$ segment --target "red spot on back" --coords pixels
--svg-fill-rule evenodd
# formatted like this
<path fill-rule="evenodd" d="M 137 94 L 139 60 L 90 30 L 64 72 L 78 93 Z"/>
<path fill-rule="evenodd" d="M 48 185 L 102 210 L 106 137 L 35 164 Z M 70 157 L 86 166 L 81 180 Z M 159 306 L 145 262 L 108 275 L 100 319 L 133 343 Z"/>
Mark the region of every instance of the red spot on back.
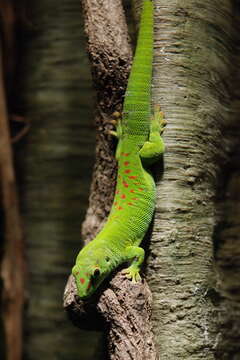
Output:
<path fill-rule="evenodd" d="M 136 197 L 132 198 L 132 200 L 139 200 L 137 199 L 139 198 Z"/>
<path fill-rule="evenodd" d="M 144 189 L 143 188 L 139 188 L 139 191 L 143 191 Z"/>
<path fill-rule="evenodd" d="M 126 166 L 130 165 L 129 164 L 129 161 L 125 161 L 124 164 Z"/>
<path fill-rule="evenodd" d="M 118 203 L 119 202 L 114 202 L 115 207 Z"/>
<path fill-rule="evenodd" d="M 90 280 L 87 288 L 88 289 L 90 289 L 91 285 L 91 281 Z"/>
<path fill-rule="evenodd" d="M 81 278 L 79 279 L 82 284 L 86 283 L 85 282 L 85 279 L 83 278 Z"/>
<path fill-rule="evenodd" d="M 131 170 L 129 169 L 128 169 L 123 172 L 127 174 L 131 172 Z"/>
<path fill-rule="evenodd" d="M 121 196 L 122 199 L 125 199 L 126 197 L 125 193 L 124 195 L 123 193 Z"/>
<path fill-rule="evenodd" d="M 133 193 L 135 192 L 134 189 L 131 189 L 130 192 Z"/>
<path fill-rule="evenodd" d="M 128 183 L 127 184 L 124 180 L 123 183 L 124 187 L 128 187 L 129 186 Z"/>
<path fill-rule="evenodd" d="M 134 204 L 130 202 L 127 204 L 131 206 Z"/>
<path fill-rule="evenodd" d="M 122 153 L 123 156 L 129 156 L 131 154 L 129 153 Z"/>
<path fill-rule="evenodd" d="M 118 210 L 122 210 L 123 209 L 120 205 L 118 208 Z"/>
<path fill-rule="evenodd" d="M 129 179 L 136 179 L 138 177 L 136 176 L 129 176 Z"/>

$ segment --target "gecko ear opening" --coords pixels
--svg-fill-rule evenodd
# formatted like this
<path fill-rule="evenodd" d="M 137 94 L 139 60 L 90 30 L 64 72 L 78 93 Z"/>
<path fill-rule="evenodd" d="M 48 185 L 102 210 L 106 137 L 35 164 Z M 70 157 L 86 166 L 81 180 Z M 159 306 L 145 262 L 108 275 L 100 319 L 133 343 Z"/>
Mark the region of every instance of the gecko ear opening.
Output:
<path fill-rule="evenodd" d="M 93 277 L 95 278 L 99 276 L 100 274 L 100 269 L 96 268 L 93 273 Z"/>

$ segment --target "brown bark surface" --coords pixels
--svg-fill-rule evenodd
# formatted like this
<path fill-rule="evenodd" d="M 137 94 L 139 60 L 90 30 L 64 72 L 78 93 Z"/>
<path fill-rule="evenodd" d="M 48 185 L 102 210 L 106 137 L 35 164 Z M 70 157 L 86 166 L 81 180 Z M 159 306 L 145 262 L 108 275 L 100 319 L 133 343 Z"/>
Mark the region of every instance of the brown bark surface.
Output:
<path fill-rule="evenodd" d="M 122 97 L 124 94 L 130 69 L 132 52 L 130 47 L 126 23 L 122 7 L 120 0 L 113 1 L 105 0 L 100 2 L 96 0 L 87 0 L 83 2 L 85 22 L 85 28 L 88 38 L 88 50 L 92 68 L 93 82 L 97 92 L 97 108 L 96 121 L 97 129 L 96 160 L 91 189 L 90 202 L 86 219 L 83 225 L 83 235 L 86 240 L 92 239 L 95 233 L 98 232 L 110 209 L 113 197 L 113 191 L 115 186 L 116 168 L 116 163 L 114 157 L 115 146 L 114 139 L 107 133 L 114 128 L 110 122 L 113 112 L 121 110 L 122 104 Z"/>

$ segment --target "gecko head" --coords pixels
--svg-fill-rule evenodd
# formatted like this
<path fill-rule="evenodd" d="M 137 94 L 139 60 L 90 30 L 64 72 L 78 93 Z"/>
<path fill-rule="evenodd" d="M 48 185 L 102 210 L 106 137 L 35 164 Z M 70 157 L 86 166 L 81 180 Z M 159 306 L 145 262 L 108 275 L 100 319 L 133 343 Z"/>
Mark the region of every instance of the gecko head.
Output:
<path fill-rule="evenodd" d="M 77 290 L 78 295 L 81 299 L 85 299 L 92 295 L 103 281 L 109 274 L 111 270 L 111 266 L 109 266 L 111 261 L 109 257 L 99 254 L 94 253 L 94 256 L 86 256 L 86 252 L 82 257 L 80 252 L 78 256 L 77 261 L 75 265 L 72 270 L 72 273 L 75 279 Z"/>

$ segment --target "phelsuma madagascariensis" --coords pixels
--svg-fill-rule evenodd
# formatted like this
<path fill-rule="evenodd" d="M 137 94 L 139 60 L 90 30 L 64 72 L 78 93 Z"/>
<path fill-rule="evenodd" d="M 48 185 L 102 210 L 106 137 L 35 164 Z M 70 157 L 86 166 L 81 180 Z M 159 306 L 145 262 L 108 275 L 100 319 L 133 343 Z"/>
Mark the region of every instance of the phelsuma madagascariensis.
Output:
<path fill-rule="evenodd" d="M 118 175 L 114 200 L 109 216 L 103 228 L 94 239 L 83 248 L 78 254 L 75 265 L 71 271 L 76 281 L 78 296 L 83 299 L 92 295 L 106 277 L 122 263 L 130 262 L 130 266 L 123 270 L 127 277 L 135 283 L 141 279 L 139 273 L 141 265 L 144 259 L 144 250 L 139 246 L 147 230 L 152 219 L 156 200 L 156 186 L 149 167 L 160 158 L 164 151 L 164 144 L 161 136 L 165 123 L 160 108 L 156 106 L 152 114 L 151 97 L 152 65 L 153 57 L 153 2 L 149 0 L 143 0 L 143 4 L 137 45 L 125 96 L 122 119 L 117 122 L 116 134 L 118 141 L 116 156 L 118 163 Z"/>

